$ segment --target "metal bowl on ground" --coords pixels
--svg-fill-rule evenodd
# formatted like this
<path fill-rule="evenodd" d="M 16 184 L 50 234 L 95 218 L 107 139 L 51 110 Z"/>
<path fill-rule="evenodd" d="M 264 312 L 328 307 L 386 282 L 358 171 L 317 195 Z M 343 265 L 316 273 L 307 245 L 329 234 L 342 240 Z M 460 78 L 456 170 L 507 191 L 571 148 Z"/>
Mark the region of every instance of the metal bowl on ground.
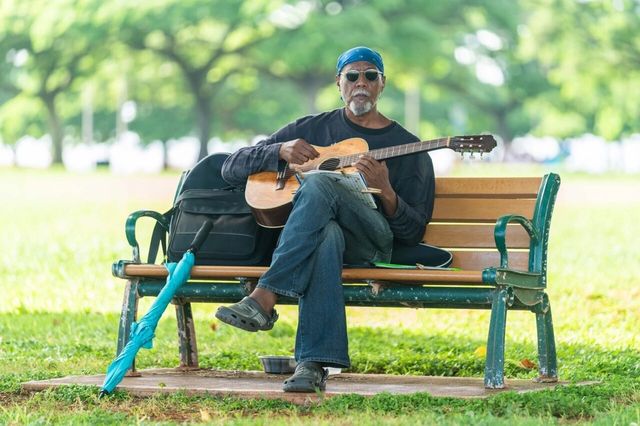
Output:
<path fill-rule="evenodd" d="M 290 356 L 275 356 L 272 355 L 268 356 L 260 356 L 259 358 L 262 364 L 265 373 L 274 374 L 289 374 L 295 372 L 296 363 L 295 358 Z"/>

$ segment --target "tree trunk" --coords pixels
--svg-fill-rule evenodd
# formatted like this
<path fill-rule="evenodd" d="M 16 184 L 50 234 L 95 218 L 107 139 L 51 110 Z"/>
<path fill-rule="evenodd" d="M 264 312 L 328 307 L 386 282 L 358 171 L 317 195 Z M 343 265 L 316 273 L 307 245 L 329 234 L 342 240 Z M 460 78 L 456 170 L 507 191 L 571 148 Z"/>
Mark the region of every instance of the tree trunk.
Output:
<path fill-rule="evenodd" d="M 196 105 L 195 105 L 197 121 L 198 133 L 200 144 L 200 148 L 198 160 L 205 158 L 208 154 L 207 144 L 210 138 L 211 118 L 211 99 L 204 94 L 198 93 L 196 96 Z"/>
<path fill-rule="evenodd" d="M 214 91 L 207 87 L 206 78 L 206 73 L 196 70 L 191 70 L 186 67 L 181 67 L 185 78 L 194 97 L 195 102 L 194 106 L 194 110 L 196 117 L 196 125 L 200 146 L 198 160 L 205 158 L 208 154 L 207 144 L 210 138 L 211 118 L 211 109 L 213 94 Z"/>
<path fill-rule="evenodd" d="M 163 170 L 168 170 L 169 166 L 169 158 L 167 141 L 163 139 L 162 143 L 163 153 Z"/>
<path fill-rule="evenodd" d="M 508 110 L 498 110 L 495 115 L 496 119 L 497 133 L 503 140 L 503 152 L 502 159 L 498 160 L 502 162 L 507 161 L 511 158 L 511 143 L 513 136 L 507 120 L 508 118 Z"/>
<path fill-rule="evenodd" d="M 418 84 L 405 90 L 405 128 L 409 131 L 415 134 L 419 134 L 420 122 L 420 107 L 421 99 L 420 88 Z"/>
<path fill-rule="evenodd" d="M 92 85 L 87 85 L 83 88 L 82 95 L 82 118 L 81 122 L 82 142 L 88 145 L 93 144 L 94 139 L 93 136 L 93 104 L 94 90 Z"/>
<path fill-rule="evenodd" d="M 304 91 L 306 96 L 307 110 L 307 114 L 315 114 L 319 112 L 317 108 L 317 99 L 318 93 L 322 84 L 322 81 L 320 81 L 314 76 L 306 76 L 309 77 L 298 82 L 300 88 Z"/>
<path fill-rule="evenodd" d="M 47 109 L 49 131 L 51 136 L 53 148 L 53 164 L 62 164 L 62 144 L 63 134 L 61 122 L 55 104 L 55 95 L 48 94 L 41 97 Z"/>
<path fill-rule="evenodd" d="M 507 110 L 502 110 L 495 113 L 497 124 L 497 130 L 498 134 L 502 137 L 505 145 L 505 148 L 509 147 L 513 138 L 513 135 L 509 126 L 508 121 L 508 114 Z"/>

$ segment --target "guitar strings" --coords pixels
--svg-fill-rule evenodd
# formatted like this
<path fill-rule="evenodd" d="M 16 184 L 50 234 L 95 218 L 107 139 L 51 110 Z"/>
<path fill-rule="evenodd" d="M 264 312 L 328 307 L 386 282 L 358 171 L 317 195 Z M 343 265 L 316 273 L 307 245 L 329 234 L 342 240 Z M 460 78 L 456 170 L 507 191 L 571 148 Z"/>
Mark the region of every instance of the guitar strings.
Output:
<path fill-rule="evenodd" d="M 367 154 L 371 155 L 375 160 L 390 158 L 431 149 L 435 149 L 448 146 L 452 139 L 456 140 L 461 140 L 470 144 L 474 142 L 481 142 L 486 138 L 492 138 L 492 135 L 474 135 L 472 136 L 439 138 L 431 141 L 421 141 L 389 147 L 342 156 L 331 158 L 337 160 L 337 164 L 331 168 L 325 168 L 325 170 L 334 170 L 350 166 L 358 160 L 362 155 Z M 283 173 L 278 172 L 278 179 L 288 179 L 297 173 L 288 166 Z M 470 151 L 474 152 L 472 146 Z M 477 151 L 481 151 L 480 146 Z M 462 148 L 465 148 L 463 143 Z"/>

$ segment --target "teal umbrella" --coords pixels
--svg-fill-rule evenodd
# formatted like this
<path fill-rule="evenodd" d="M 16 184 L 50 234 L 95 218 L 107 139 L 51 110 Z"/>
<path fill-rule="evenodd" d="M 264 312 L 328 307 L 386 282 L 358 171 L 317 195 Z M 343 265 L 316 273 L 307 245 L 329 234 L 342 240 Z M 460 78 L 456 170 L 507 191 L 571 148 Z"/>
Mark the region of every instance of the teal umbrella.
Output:
<path fill-rule="evenodd" d="M 129 341 L 119 354 L 109 366 L 100 393 L 100 397 L 111 394 L 133 364 L 134 359 L 140 348 L 151 349 L 157 323 L 179 287 L 189 279 L 191 270 L 195 261 L 195 254 L 205 240 L 213 226 L 212 221 L 206 221 L 196 235 L 193 242 L 180 261 L 176 263 L 169 263 L 165 265 L 169 273 L 165 284 L 149 310 L 139 321 L 132 324 Z"/>

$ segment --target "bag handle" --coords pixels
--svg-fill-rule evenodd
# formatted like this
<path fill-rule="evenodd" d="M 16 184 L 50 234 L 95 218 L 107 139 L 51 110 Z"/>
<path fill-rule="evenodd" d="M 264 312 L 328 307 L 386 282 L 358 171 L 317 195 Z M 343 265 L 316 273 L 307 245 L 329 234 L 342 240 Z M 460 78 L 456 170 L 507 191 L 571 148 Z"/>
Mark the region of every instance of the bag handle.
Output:
<path fill-rule="evenodd" d="M 187 199 L 202 198 L 208 198 L 220 194 L 221 191 L 232 192 L 237 192 L 235 187 L 229 186 L 225 188 L 213 189 L 190 189 L 185 191 L 178 196 L 174 202 L 174 206 L 176 206 L 182 201 Z"/>
<path fill-rule="evenodd" d="M 161 226 L 160 222 L 156 222 L 156 223 L 153 229 L 149 247 L 147 263 L 154 264 L 157 256 L 158 250 L 160 244 L 162 247 L 163 259 L 166 260 L 167 250 L 166 235 L 167 233 L 165 229 Z M 161 215 L 169 222 L 173 213 L 176 208 L 172 208 Z"/>

